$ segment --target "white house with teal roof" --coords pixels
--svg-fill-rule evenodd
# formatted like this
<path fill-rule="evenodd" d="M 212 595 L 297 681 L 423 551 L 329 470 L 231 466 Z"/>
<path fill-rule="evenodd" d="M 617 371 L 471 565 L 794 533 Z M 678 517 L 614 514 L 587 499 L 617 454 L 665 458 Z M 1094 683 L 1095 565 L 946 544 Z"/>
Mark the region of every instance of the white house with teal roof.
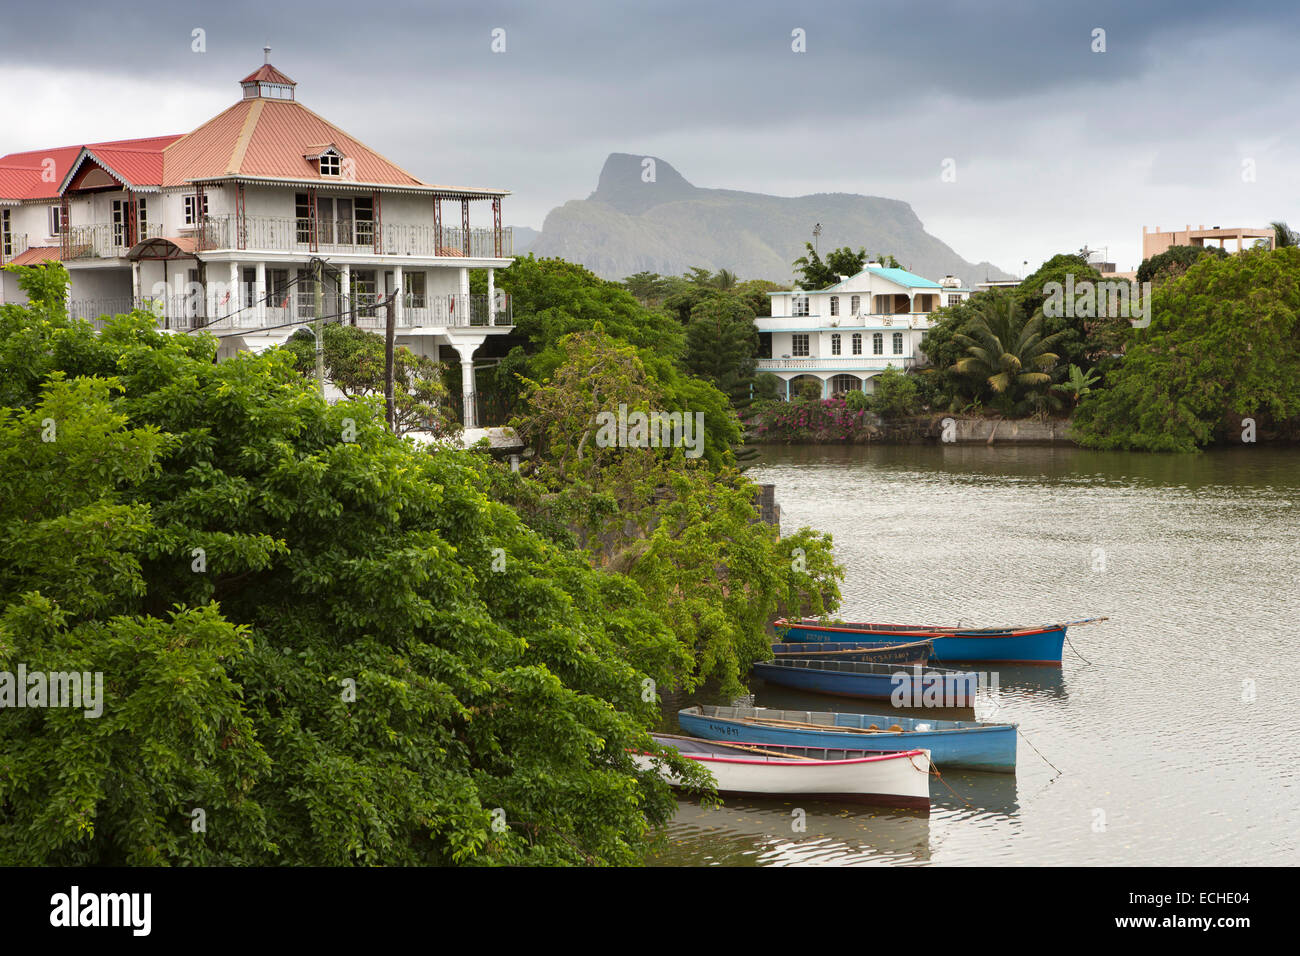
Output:
<path fill-rule="evenodd" d="M 891 366 L 906 371 L 921 359 L 920 344 L 933 312 L 967 298 L 972 293 L 956 277 L 946 276 L 940 283 L 897 268 L 886 268 L 873 261 L 857 274 L 820 291 L 792 291 L 771 293 L 771 315 L 755 319 L 760 339 L 758 371 L 773 373 L 784 381 L 788 399 L 798 378 L 811 377 L 821 382 L 824 397 L 851 390 L 873 391 L 872 378 Z"/>

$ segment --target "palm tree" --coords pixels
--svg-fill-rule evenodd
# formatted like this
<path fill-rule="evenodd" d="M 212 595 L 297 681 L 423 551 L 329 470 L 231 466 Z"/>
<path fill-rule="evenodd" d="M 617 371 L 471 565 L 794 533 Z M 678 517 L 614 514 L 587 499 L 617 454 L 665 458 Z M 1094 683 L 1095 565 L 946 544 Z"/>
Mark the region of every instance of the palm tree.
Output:
<path fill-rule="evenodd" d="M 1065 381 L 1052 386 L 1054 390 L 1071 397 L 1073 407 L 1077 407 L 1081 399 L 1092 391 L 1092 387 L 1100 379 L 1092 369 L 1084 373 L 1077 365 L 1071 364 L 1069 368 L 1069 374 Z"/>
<path fill-rule="evenodd" d="M 994 302 L 985 303 L 963 332 L 956 333 L 953 338 L 966 347 L 967 354 L 952 366 L 957 372 L 983 379 L 996 395 L 995 406 L 1005 413 L 1011 413 L 1021 402 L 1024 392 L 1050 384 L 1052 378 L 1047 372 L 1060 358 L 1050 350 L 1064 333 L 1060 332 L 1044 337 L 1042 333 L 1043 316 L 1040 308 L 1026 321 L 1015 302 L 1008 302 L 1004 314 Z"/>
<path fill-rule="evenodd" d="M 1300 236 L 1289 228 L 1286 222 L 1282 221 L 1275 221 L 1269 224 L 1274 231 L 1275 236 L 1274 247 L 1278 248 L 1291 247 L 1300 244 Z"/>
<path fill-rule="evenodd" d="M 715 288 L 725 291 L 734 288 L 737 283 L 737 276 L 732 272 L 724 268 L 718 271 L 713 277 L 712 284 Z"/>

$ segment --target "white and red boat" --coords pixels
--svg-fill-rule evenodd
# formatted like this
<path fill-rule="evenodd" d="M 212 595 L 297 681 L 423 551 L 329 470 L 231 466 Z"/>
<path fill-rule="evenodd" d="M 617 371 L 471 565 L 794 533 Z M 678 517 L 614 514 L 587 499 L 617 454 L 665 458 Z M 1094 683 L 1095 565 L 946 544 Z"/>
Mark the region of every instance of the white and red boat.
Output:
<path fill-rule="evenodd" d="M 794 797 L 823 800 L 874 803 L 929 810 L 929 752 L 921 749 L 894 752 L 713 741 L 684 736 L 653 734 L 653 738 L 659 746 L 676 748 L 683 757 L 700 762 L 712 773 L 719 794 L 741 794 L 749 796 Z M 646 753 L 634 757 L 644 770 L 653 766 L 653 758 Z M 660 773 L 675 787 L 681 782 L 660 765 Z"/>

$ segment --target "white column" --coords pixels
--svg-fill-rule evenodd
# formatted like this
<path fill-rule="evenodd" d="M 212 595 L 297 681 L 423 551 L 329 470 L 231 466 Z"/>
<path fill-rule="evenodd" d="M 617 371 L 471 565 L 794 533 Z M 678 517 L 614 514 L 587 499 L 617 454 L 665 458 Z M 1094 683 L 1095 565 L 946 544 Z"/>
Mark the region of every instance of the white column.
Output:
<path fill-rule="evenodd" d="M 228 297 L 226 304 L 225 314 L 229 316 L 239 311 L 242 306 L 239 284 L 240 274 L 238 261 L 232 261 L 229 265 L 229 274 Z"/>
<path fill-rule="evenodd" d="M 462 393 L 464 410 L 463 423 L 465 428 L 476 428 L 476 413 L 474 395 L 474 388 L 475 384 L 472 356 L 468 359 L 462 358 Z"/>
<path fill-rule="evenodd" d="M 470 289 L 469 272 L 468 268 L 461 268 L 459 271 L 459 293 L 468 297 Z"/>
<path fill-rule="evenodd" d="M 256 265 L 254 291 L 255 303 L 255 313 L 258 325 L 263 326 L 267 324 L 267 305 L 266 301 L 267 289 L 266 263 L 260 260 Z"/>
<path fill-rule="evenodd" d="M 394 290 L 399 293 L 394 304 L 394 310 L 395 324 L 399 326 L 404 324 L 403 290 L 404 274 L 401 266 L 395 266 L 393 272 Z"/>
<path fill-rule="evenodd" d="M 137 260 L 132 262 L 132 287 L 133 307 L 139 303 L 141 295 L 141 263 Z"/>
<path fill-rule="evenodd" d="M 488 319 L 489 325 L 495 325 L 496 321 L 496 311 L 495 304 L 496 300 L 495 291 L 495 286 L 494 269 L 488 267 L 487 272 Z"/>
<path fill-rule="evenodd" d="M 351 269 L 350 264 L 342 264 L 341 269 L 339 293 L 340 295 L 339 308 L 332 310 L 341 313 L 348 311 L 352 307 L 351 296 Z M 356 316 L 349 315 L 344 321 L 350 324 L 355 321 Z"/>

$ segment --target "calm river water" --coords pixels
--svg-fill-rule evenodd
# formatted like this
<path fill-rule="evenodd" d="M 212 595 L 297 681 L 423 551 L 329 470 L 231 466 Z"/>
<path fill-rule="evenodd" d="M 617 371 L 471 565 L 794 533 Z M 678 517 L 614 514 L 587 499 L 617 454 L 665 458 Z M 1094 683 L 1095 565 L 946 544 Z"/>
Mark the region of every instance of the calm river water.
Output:
<path fill-rule="evenodd" d="M 1250 448 L 1185 456 L 1097 453 L 1068 448 L 916 446 L 768 448 L 752 479 L 776 484 L 785 529 L 806 525 L 831 533 L 846 574 L 842 618 L 935 623 L 1027 624 L 1108 616 L 1109 622 L 1070 630 L 1062 669 L 999 667 L 1000 690 L 976 703 L 978 718 L 1018 722 L 1021 732 L 1016 775 L 949 772 L 932 784 L 930 815 L 802 803 L 807 831 L 793 832 L 791 802 L 730 800 L 718 811 L 684 799 L 656 863 L 663 865 L 1055 864 L 1184 865 L 1294 864 L 1300 861 L 1300 709 L 1297 705 L 1297 626 L 1300 622 L 1300 451 Z M 879 712 L 878 706 L 766 686 L 752 683 L 758 706 Z"/>

